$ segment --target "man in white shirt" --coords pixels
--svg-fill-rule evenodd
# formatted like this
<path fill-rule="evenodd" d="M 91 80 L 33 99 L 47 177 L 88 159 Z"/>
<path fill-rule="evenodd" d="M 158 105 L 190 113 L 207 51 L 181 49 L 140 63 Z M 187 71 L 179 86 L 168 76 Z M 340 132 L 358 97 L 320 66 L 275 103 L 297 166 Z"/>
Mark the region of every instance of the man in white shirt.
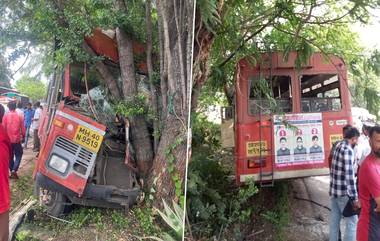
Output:
<path fill-rule="evenodd" d="M 38 131 L 40 123 L 40 118 L 42 110 L 42 108 L 39 101 L 34 104 L 35 109 L 35 113 L 34 114 L 31 128 L 33 131 L 33 143 L 34 141 L 33 151 L 38 152 L 39 152 L 40 148 L 40 141 L 38 135 Z"/>
<path fill-rule="evenodd" d="M 358 166 L 360 166 L 364 160 L 371 152 L 371 148 L 369 142 L 369 136 L 368 138 L 370 128 L 374 126 L 372 123 L 368 122 L 364 122 L 363 125 L 362 129 L 362 133 L 359 138 L 358 141 L 357 150 L 356 154 L 357 162 Z"/>

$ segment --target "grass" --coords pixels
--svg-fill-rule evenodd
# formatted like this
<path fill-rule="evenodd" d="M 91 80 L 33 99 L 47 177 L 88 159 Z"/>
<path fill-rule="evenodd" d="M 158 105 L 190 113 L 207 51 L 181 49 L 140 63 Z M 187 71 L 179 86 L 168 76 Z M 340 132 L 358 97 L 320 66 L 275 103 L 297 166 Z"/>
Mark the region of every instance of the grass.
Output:
<path fill-rule="evenodd" d="M 19 175 L 19 179 L 17 180 L 11 180 L 10 182 L 11 194 L 11 210 L 12 210 L 16 207 L 24 200 L 28 198 L 33 195 L 33 181 L 32 176 L 33 168 L 31 168 L 31 169 L 21 175 Z"/>
<path fill-rule="evenodd" d="M 136 206 L 127 211 L 120 209 L 107 209 L 88 207 L 81 207 L 75 206 L 72 212 L 63 218 L 66 222 L 61 221 L 50 218 L 42 207 L 36 206 L 32 212 L 33 214 L 31 220 L 25 220 L 20 227 L 15 235 L 15 240 L 22 241 L 26 240 L 31 241 L 48 240 L 61 241 L 72 240 L 91 241 L 95 240 L 110 241 L 119 241 L 126 240 L 131 241 L 140 240 L 141 237 L 152 236 L 158 236 L 161 232 L 160 223 L 156 221 L 160 219 L 157 213 L 153 212 L 152 208 L 145 206 Z M 20 171 L 19 179 L 17 181 L 11 180 L 11 210 L 15 209 L 24 200 L 29 198 L 33 193 L 33 181 L 32 177 L 33 167 L 33 163 L 26 165 L 24 170 Z"/>
<path fill-rule="evenodd" d="M 288 194 L 289 190 L 289 182 L 285 181 L 281 182 L 277 182 L 272 189 L 265 190 L 266 194 L 271 198 L 265 197 L 255 204 L 257 207 L 261 206 L 259 218 L 261 218 L 265 225 L 269 226 L 272 231 L 274 240 L 277 241 L 283 241 L 287 240 L 287 235 L 286 230 L 291 220 L 289 198 Z"/>
<path fill-rule="evenodd" d="M 53 219 L 47 216 L 43 208 L 37 207 L 34 211 L 34 216 L 32 220 L 24 222 L 16 235 L 16 240 L 22 241 L 27 240 L 37 241 L 38 240 L 50 240 L 61 241 L 72 240 L 91 241 L 95 240 L 114 241 L 120 241 L 125 240 L 131 241 L 140 240 L 140 238 L 150 236 L 158 236 L 162 232 L 158 224 L 155 219 L 159 215 L 153 214 L 152 208 L 142 206 L 135 207 L 127 212 L 123 210 L 106 209 L 89 207 L 77 207 L 69 214 L 62 219 L 66 222 Z"/>

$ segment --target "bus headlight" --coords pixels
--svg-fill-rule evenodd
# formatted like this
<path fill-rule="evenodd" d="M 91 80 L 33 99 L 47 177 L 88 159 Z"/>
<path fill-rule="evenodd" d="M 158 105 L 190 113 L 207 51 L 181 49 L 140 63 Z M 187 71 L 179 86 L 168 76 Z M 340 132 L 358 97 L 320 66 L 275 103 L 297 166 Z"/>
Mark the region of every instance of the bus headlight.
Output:
<path fill-rule="evenodd" d="M 62 174 L 64 174 L 66 171 L 69 163 L 68 162 L 68 161 L 56 155 L 52 155 L 48 164 L 49 166 L 50 167 L 55 170 Z"/>

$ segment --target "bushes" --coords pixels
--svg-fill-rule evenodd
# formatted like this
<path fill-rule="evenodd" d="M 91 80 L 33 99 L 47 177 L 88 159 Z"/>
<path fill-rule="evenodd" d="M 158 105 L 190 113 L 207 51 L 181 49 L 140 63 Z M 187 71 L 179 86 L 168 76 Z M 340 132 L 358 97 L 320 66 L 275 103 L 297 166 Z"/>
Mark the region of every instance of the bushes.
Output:
<path fill-rule="evenodd" d="M 258 191 L 253 182 L 244 187 L 237 187 L 234 182 L 230 177 L 232 175 L 232 167 L 227 165 L 224 160 L 227 160 L 232 163 L 233 158 L 230 152 L 221 149 L 220 142 L 220 126 L 207 121 L 206 117 L 198 113 L 193 124 L 193 155 L 189 167 L 187 189 L 187 209 L 192 233 L 195 239 L 215 236 L 219 241 L 224 235 L 226 230 L 234 229 L 234 231 L 226 234 L 239 236 L 239 232 L 240 226 L 248 221 L 252 213 L 252 207 L 247 204 Z"/>
<path fill-rule="evenodd" d="M 229 172 L 219 164 L 217 160 L 210 159 L 206 158 L 202 159 L 193 159 L 189 167 L 188 194 L 187 208 L 192 230 L 194 237 L 207 237 L 216 236 L 220 238 L 226 230 L 231 228 L 238 229 L 240 225 L 247 223 L 250 219 L 253 209 L 250 205 L 247 205 L 251 199 L 258 191 L 257 187 L 252 183 L 243 187 L 236 187 L 233 181 L 228 179 Z M 239 235 L 238 230 L 234 230 L 234 235 Z"/>

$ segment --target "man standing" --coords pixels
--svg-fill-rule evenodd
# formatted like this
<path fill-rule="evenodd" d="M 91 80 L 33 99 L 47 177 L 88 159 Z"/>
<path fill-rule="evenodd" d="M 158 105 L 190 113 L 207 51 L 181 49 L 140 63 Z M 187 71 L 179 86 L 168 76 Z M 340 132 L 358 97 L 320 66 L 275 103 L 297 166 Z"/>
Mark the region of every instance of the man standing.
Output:
<path fill-rule="evenodd" d="M 9 185 L 8 172 L 11 148 L 9 139 L 2 125 L 2 119 L 5 111 L 3 106 L 0 104 L 0 241 L 8 241 L 9 223 L 10 194 Z"/>
<path fill-rule="evenodd" d="M 359 197 L 362 208 L 359 219 L 357 231 L 357 241 L 380 241 L 380 126 L 376 126 L 371 128 L 369 135 L 369 141 L 372 151 L 370 155 L 365 158 L 359 169 Z"/>
<path fill-rule="evenodd" d="M 354 172 L 354 161 L 355 157 L 353 149 L 357 142 L 360 132 L 355 128 L 351 128 L 346 131 L 344 140 L 338 143 L 334 149 L 332 160 L 332 164 L 330 172 L 330 189 L 329 193 L 331 202 L 330 223 L 329 226 L 330 230 L 329 235 L 329 241 L 338 241 L 340 223 L 344 208 L 349 200 L 353 201 L 354 208 L 360 208 L 360 204 L 358 198 L 355 175 Z M 353 216 L 345 218 L 346 227 L 343 241 L 356 241 L 356 227 L 358 218 L 355 214 Z"/>
<path fill-rule="evenodd" d="M 342 128 L 343 140 L 339 140 L 333 143 L 332 142 L 332 147 L 330 151 L 330 152 L 328 159 L 329 167 L 331 170 L 332 162 L 333 153 L 335 149 L 336 145 L 345 139 L 346 138 L 346 134 L 349 129 L 353 128 L 353 126 L 348 124 L 349 125 L 346 125 Z"/>
<path fill-rule="evenodd" d="M 20 165 L 22 156 L 23 154 L 23 150 L 21 144 L 21 139 L 24 139 L 25 135 L 24 118 L 15 111 L 17 103 L 13 102 L 8 103 L 9 113 L 5 114 L 3 119 L 2 124 L 10 140 L 12 149 L 12 156 L 9 167 L 11 172 L 10 178 L 18 179 L 17 172 Z"/>
<path fill-rule="evenodd" d="M 40 151 L 40 142 L 38 134 L 39 124 L 40 126 L 40 120 L 42 108 L 39 101 L 34 104 L 35 110 L 32 124 L 33 134 L 33 143 L 34 141 L 33 151 L 38 152 Z"/>
<path fill-rule="evenodd" d="M 28 102 L 26 110 L 24 110 L 24 125 L 26 129 L 26 135 L 24 144 L 24 148 L 27 149 L 27 145 L 30 134 L 30 129 L 34 115 L 34 111 L 35 112 L 32 108 L 32 104 Z"/>
<path fill-rule="evenodd" d="M 372 123 L 365 122 L 367 123 L 363 123 L 362 131 L 362 135 L 358 138 L 357 153 L 358 165 L 360 166 L 364 160 L 371 152 L 371 148 L 369 142 L 369 134 L 370 128 L 374 126 Z"/>

